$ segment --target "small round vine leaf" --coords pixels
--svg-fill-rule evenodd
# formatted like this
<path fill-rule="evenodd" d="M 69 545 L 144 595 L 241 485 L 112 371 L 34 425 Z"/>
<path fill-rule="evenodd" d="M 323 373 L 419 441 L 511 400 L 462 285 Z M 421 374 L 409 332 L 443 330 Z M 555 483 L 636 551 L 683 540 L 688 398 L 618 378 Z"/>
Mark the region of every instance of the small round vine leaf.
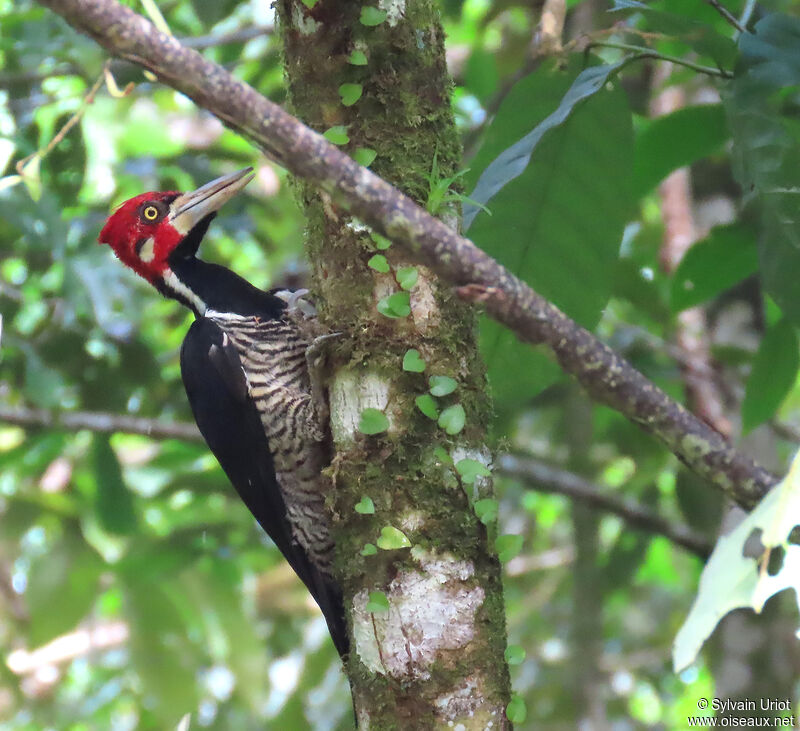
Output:
<path fill-rule="evenodd" d="M 391 245 L 391 240 L 385 237 L 378 233 L 373 231 L 370 235 L 371 238 L 375 244 L 377 249 L 382 250 L 388 249 Z"/>
<path fill-rule="evenodd" d="M 359 502 L 355 506 L 355 510 L 357 513 L 366 515 L 375 513 L 375 508 L 373 500 L 367 496 L 363 496 Z"/>
<path fill-rule="evenodd" d="M 323 133 L 323 137 L 333 144 L 338 145 L 346 145 L 349 141 L 349 137 L 346 126 L 340 125 L 331 127 Z"/>
<path fill-rule="evenodd" d="M 438 424 L 447 434 L 452 435 L 458 434 L 463 428 L 465 424 L 465 412 L 461 404 L 457 404 L 447 408 L 441 412 L 438 420 Z"/>
<path fill-rule="evenodd" d="M 362 25 L 370 27 L 379 25 L 385 21 L 388 15 L 386 11 L 372 6 L 366 6 L 361 9 L 360 21 Z"/>
<path fill-rule="evenodd" d="M 455 391 L 457 387 L 457 383 L 455 379 L 447 376 L 431 376 L 429 379 L 430 392 L 433 396 L 440 397 L 447 395 Z"/>
<path fill-rule="evenodd" d="M 355 50 L 349 55 L 348 61 L 351 65 L 362 66 L 367 65 L 368 61 L 366 55 L 363 51 L 359 50 Z"/>
<path fill-rule="evenodd" d="M 352 154 L 353 159 L 360 165 L 368 168 L 377 157 L 377 152 L 371 148 L 359 147 Z"/>
<path fill-rule="evenodd" d="M 426 364 L 422 358 L 418 350 L 414 349 L 409 349 L 405 354 L 403 360 L 402 367 L 404 371 L 417 373 L 424 372 Z"/>
<path fill-rule="evenodd" d="M 389 601 L 385 594 L 381 591 L 370 592 L 368 601 L 366 605 L 366 611 L 374 613 L 381 613 L 389 611 Z"/>
<path fill-rule="evenodd" d="M 509 645 L 506 649 L 504 654 L 506 662 L 510 665 L 519 665 L 525 660 L 526 654 L 525 650 L 521 646 L 515 645 Z"/>
<path fill-rule="evenodd" d="M 359 431 L 364 434 L 369 435 L 373 435 L 382 433 L 388 430 L 389 426 L 389 420 L 383 412 L 374 408 L 366 408 L 361 412 L 359 426 Z"/>
<path fill-rule="evenodd" d="M 507 718 L 513 723 L 519 724 L 524 723 L 527 717 L 527 710 L 525 702 L 520 696 L 515 694 L 512 697 L 506 709 Z"/>
<path fill-rule="evenodd" d="M 497 537 L 495 541 L 495 547 L 500 561 L 504 563 L 510 560 L 519 554 L 522 548 L 523 542 L 523 536 L 515 534 L 505 534 Z"/>
<path fill-rule="evenodd" d="M 377 548 L 374 544 L 370 543 L 366 543 L 362 549 L 360 553 L 363 556 L 368 556 L 377 554 Z"/>
<path fill-rule="evenodd" d="M 392 526 L 387 525 L 381 529 L 381 533 L 377 541 L 377 547 L 383 550 L 395 550 L 410 547 L 412 544 L 406 535 L 398 529 Z"/>
<path fill-rule="evenodd" d="M 428 394 L 423 394 L 415 398 L 415 403 L 418 409 L 427 417 L 432 420 L 437 420 L 439 417 L 439 412 L 435 400 Z"/>
<path fill-rule="evenodd" d="M 496 520 L 498 515 L 498 501 L 491 498 L 485 498 L 475 502 L 473 506 L 475 513 L 478 518 L 484 525 L 488 525 Z"/>
<path fill-rule="evenodd" d="M 492 474 L 485 465 L 478 461 L 470 458 L 465 458 L 458 461 L 455 465 L 456 470 L 461 477 L 462 481 L 467 484 L 473 484 L 475 480 L 478 476 L 484 476 L 488 477 Z"/>
<path fill-rule="evenodd" d="M 418 270 L 412 266 L 410 267 L 401 267 L 396 273 L 396 278 L 400 287 L 404 290 L 408 291 L 412 289 L 418 280 Z"/>
<path fill-rule="evenodd" d="M 343 106 L 348 107 L 354 105 L 360 98 L 363 92 L 363 88 L 361 84 L 355 83 L 344 83 L 339 86 L 338 90 Z"/>
<path fill-rule="evenodd" d="M 381 254 L 375 254 L 367 262 L 368 266 L 379 273 L 386 273 L 390 270 L 389 264 L 385 256 Z"/>
<path fill-rule="evenodd" d="M 377 311 L 387 317 L 396 319 L 406 317 L 411 313 L 410 302 L 410 298 L 408 292 L 398 292 L 381 299 L 376 305 Z"/>

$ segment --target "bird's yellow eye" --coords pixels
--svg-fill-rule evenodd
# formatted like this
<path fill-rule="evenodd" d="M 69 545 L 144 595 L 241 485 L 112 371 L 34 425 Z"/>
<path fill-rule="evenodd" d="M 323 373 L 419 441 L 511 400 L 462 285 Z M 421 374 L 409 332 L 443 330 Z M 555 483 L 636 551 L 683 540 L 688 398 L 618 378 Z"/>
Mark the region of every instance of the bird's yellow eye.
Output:
<path fill-rule="evenodd" d="M 159 214 L 158 209 L 154 206 L 150 205 L 151 206 L 146 206 L 143 210 L 143 215 L 146 220 L 150 221 L 154 221 L 158 218 Z"/>

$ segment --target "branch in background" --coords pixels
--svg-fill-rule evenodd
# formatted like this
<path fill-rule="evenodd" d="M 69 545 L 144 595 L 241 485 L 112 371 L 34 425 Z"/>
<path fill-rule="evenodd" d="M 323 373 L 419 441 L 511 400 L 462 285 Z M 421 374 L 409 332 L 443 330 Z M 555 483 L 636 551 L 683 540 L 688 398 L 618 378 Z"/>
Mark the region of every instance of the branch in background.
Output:
<path fill-rule="evenodd" d="M 367 169 L 360 166 L 328 141 L 217 65 L 181 45 L 177 39 L 157 31 L 149 22 L 114 0 L 38 0 L 114 54 L 141 65 L 254 142 L 295 175 L 322 189 L 338 204 L 404 249 L 414 260 L 430 267 L 444 280 L 456 285 L 467 300 L 482 301 L 491 315 L 527 342 L 545 344 L 553 351 L 563 369 L 576 377 L 594 399 L 619 411 L 659 439 L 688 466 L 745 507 L 752 507 L 777 480 L 773 475 L 733 448 L 721 435 L 676 403 L 613 351 L 467 240 Z"/>
<path fill-rule="evenodd" d="M 114 433 L 118 432 L 136 434 L 163 439 L 170 438 L 202 442 L 202 437 L 194 423 L 170 422 L 153 419 L 98 412 L 61 412 L 0 405 L 0 423 L 25 427 L 60 429 L 73 432 L 84 429 L 102 433 Z"/>
<path fill-rule="evenodd" d="M 730 11 L 729 11 L 717 0 L 705 0 L 710 5 L 732 26 L 740 33 L 744 32 L 746 30 L 743 26 Z"/>
<path fill-rule="evenodd" d="M 706 560 L 714 545 L 707 537 L 685 525 L 667 520 L 648 508 L 635 502 L 607 494 L 601 487 L 575 474 L 552 466 L 530 457 L 522 457 L 506 454 L 497 459 L 497 473 L 518 479 L 528 484 L 535 490 L 564 495 L 620 517 L 631 527 L 664 536 L 674 543 Z"/>
<path fill-rule="evenodd" d="M 682 525 L 673 524 L 634 502 L 604 494 L 602 489 L 578 476 L 530 458 L 503 455 L 498 460 L 498 473 L 535 483 L 536 489 L 563 494 L 585 501 L 601 509 L 618 515 L 636 527 L 664 535 L 674 542 L 705 558 L 710 553 L 711 545 L 707 538 Z M 41 409 L 18 408 L 0 405 L 0 422 L 25 427 L 63 429 L 74 432 L 83 429 L 105 433 L 128 433 L 142 435 L 157 439 L 180 439 L 188 441 L 203 441 L 194 423 L 174 422 L 98 412 L 54 412 Z"/>
<path fill-rule="evenodd" d="M 725 414 L 724 401 L 717 387 L 715 370 L 713 369 L 705 310 L 698 306 L 683 310 L 677 317 L 675 345 L 682 354 L 681 369 L 689 409 L 728 438 L 731 434 L 732 426 Z M 698 238 L 692 210 L 692 191 L 690 169 L 685 167 L 674 171 L 659 186 L 664 233 L 659 257 L 662 270 L 669 276 L 673 274 L 688 251 L 696 242 Z M 672 113 L 685 106 L 685 92 L 680 86 L 671 85 L 656 92 L 651 103 L 651 114 L 655 117 Z M 660 64 L 654 73 L 653 84 L 657 89 L 666 83 L 672 71 L 670 64 Z"/>
<path fill-rule="evenodd" d="M 261 36 L 271 35 L 273 31 L 273 26 L 254 26 L 241 28 L 231 32 L 217 35 L 210 35 L 191 38 L 185 38 L 181 39 L 181 43 L 186 47 L 201 50 L 222 45 L 237 43 L 243 43 Z"/>

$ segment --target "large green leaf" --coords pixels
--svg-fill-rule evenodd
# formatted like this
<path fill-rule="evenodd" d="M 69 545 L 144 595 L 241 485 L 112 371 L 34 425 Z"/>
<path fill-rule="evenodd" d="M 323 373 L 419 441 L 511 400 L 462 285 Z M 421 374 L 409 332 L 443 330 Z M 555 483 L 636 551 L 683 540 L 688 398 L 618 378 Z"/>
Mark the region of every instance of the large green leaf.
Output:
<path fill-rule="evenodd" d="M 189 609 L 188 604 L 175 595 L 167 583 L 155 583 L 130 575 L 126 575 L 125 595 L 130 631 L 131 664 L 141 680 L 145 703 L 160 719 L 162 728 L 173 728 L 185 713 L 196 711 L 198 701 L 198 679 L 194 671 L 201 665 L 202 657 L 189 638 L 194 629 L 181 613 Z"/>
<path fill-rule="evenodd" d="M 757 205 L 761 213 L 762 233 L 759 242 L 759 256 L 764 286 L 792 322 L 800 325 L 800 299 L 797 295 L 797 283 L 800 279 L 800 208 L 797 201 L 797 172 L 800 168 L 800 142 L 796 122 L 798 108 L 797 89 L 800 85 L 800 19 L 774 13 L 755 25 L 755 34 L 743 33 L 740 40 L 741 59 L 734 79 L 725 92 L 723 98 L 734 141 L 732 154 L 735 174 L 746 196 Z"/>
<path fill-rule="evenodd" d="M 713 228 L 707 238 L 691 247 L 679 265 L 672 279 L 671 290 L 671 306 L 673 311 L 677 312 L 709 300 L 756 272 L 758 267 L 758 258 L 755 238 L 752 232 L 740 224 Z"/>
<path fill-rule="evenodd" d="M 721 103 L 684 108 L 644 123 L 636 137 L 633 191 L 640 196 L 645 195 L 673 170 L 690 164 L 719 150 L 729 136 Z"/>
<path fill-rule="evenodd" d="M 532 154 L 547 133 L 566 122 L 578 105 L 599 92 L 614 74 L 623 66 L 624 62 L 611 65 L 597 65 L 582 69 L 563 96 L 557 108 L 523 137 L 502 151 L 482 172 L 469 199 L 481 205 L 475 205 L 470 202 L 465 203 L 463 221 L 465 230 L 470 227 L 475 217 L 481 210 L 480 206 L 488 203 L 507 185 L 522 174 L 530 163 Z M 494 123 L 505 124 L 499 113 Z M 506 99 L 505 107 L 510 102 Z M 577 64 L 574 58 L 573 67 Z"/>
<path fill-rule="evenodd" d="M 32 645 L 39 645 L 49 641 L 59 635 L 75 628 L 80 621 L 84 619 L 92 607 L 97 596 L 98 581 L 105 564 L 97 554 L 84 540 L 77 527 L 67 523 L 64 536 L 44 554 L 38 557 L 30 567 L 26 595 L 30 613 L 30 629 L 29 638 Z"/>
<path fill-rule="evenodd" d="M 136 520 L 131 493 L 124 482 L 120 464 L 107 436 L 100 434 L 94 434 L 92 446 L 92 458 L 96 483 L 95 506 L 99 523 L 106 531 L 116 534 L 129 534 L 135 529 Z"/>
<path fill-rule="evenodd" d="M 782 319 L 767 330 L 763 338 L 753 363 L 753 367 L 746 385 L 745 396 L 742 405 L 742 425 L 745 432 L 749 431 L 772 417 L 794 384 L 800 362 L 800 347 L 796 331 L 786 319 Z"/>
<path fill-rule="evenodd" d="M 573 108 L 568 118 L 539 137 L 527 165 L 511 183 L 498 190 L 490 202 L 491 216 L 479 212 L 469 232 L 474 242 L 587 328 L 595 325 L 610 295 L 622 232 L 633 203 L 630 188 L 633 153 L 633 138 L 630 114 L 624 93 L 619 88 L 603 89 Z M 553 119 L 554 108 L 563 109 L 563 97 L 574 90 L 582 70 L 582 57 L 576 57 L 562 70 L 555 62 L 547 63 L 515 85 L 502 105 L 473 164 L 473 178 L 508 149 L 509 141 L 523 139 L 544 120 Z M 498 407 L 502 410 L 536 394 L 556 377 L 559 369 L 542 355 L 532 358 L 530 349 L 496 326 L 483 323 L 481 341 Z"/>

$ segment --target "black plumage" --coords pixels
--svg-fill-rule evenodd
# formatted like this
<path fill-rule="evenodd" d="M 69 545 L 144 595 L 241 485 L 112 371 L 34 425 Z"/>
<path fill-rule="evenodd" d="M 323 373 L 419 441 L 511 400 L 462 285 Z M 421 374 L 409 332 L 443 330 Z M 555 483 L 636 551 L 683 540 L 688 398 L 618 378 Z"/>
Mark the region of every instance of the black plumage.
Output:
<path fill-rule="evenodd" d="M 248 394 L 245 376 L 239 356 L 226 334 L 217 324 L 207 317 L 199 317 L 191 326 L 181 348 L 181 368 L 183 380 L 196 422 L 205 440 L 243 501 L 307 587 L 323 612 L 336 648 L 343 657 L 348 651 L 348 642 L 340 590 L 328 573 L 320 570 L 310 559 L 307 552 L 294 537 L 283 495 L 277 482 L 273 459 L 258 410 Z"/>

